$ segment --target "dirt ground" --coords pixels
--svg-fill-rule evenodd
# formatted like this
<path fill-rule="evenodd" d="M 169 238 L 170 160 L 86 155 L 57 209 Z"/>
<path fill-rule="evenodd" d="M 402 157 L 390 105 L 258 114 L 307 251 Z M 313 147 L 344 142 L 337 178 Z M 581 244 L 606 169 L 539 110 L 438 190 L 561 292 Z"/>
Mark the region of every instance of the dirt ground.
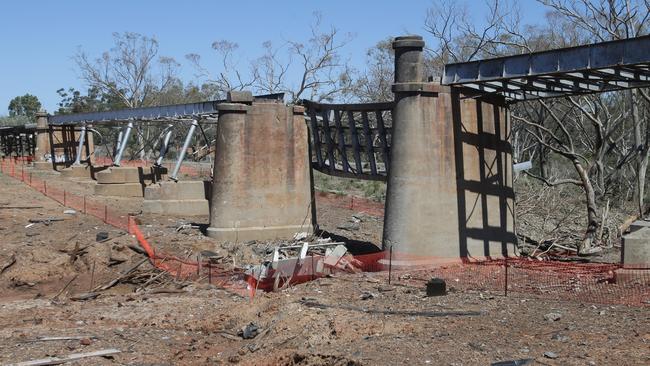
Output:
<path fill-rule="evenodd" d="M 500 361 L 530 359 L 541 365 L 650 365 L 650 308 L 644 307 L 609 306 L 530 298 L 521 295 L 504 297 L 501 293 L 462 291 L 452 286 L 447 296 L 426 297 L 423 286 L 396 279 L 389 285 L 385 273 L 340 274 L 272 293 L 259 293 L 252 300 L 207 284 L 182 282 L 156 271 L 137 253 L 128 247 L 138 245 L 133 237 L 81 213 L 65 214 L 64 207 L 10 177 L 0 175 L 0 290 L 0 364 L 113 348 L 122 351 L 111 358 L 88 358 L 75 363 L 82 365 L 203 365 L 226 364 L 261 365 L 487 365 Z M 255 260 L 265 256 L 252 250 L 247 253 L 223 247 L 202 236 L 199 228 L 176 229 L 183 224 L 208 219 L 140 216 L 143 230 L 155 245 L 183 254 L 205 249 L 234 252 L 229 258 Z M 364 243 L 378 243 L 381 233 L 381 220 L 340 208 L 319 207 L 319 224 L 337 237 Z M 118 278 L 124 279 L 90 299 L 74 301 L 91 290 Z M 139 200 L 113 200 L 124 211 L 139 212 Z M 43 341 L 38 337 L 76 337 L 82 339 Z M 67 189 L 88 192 L 83 185 L 66 184 Z M 29 219 L 64 219 L 30 225 Z M 136 270 L 123 275 L 140 262 Z"/>

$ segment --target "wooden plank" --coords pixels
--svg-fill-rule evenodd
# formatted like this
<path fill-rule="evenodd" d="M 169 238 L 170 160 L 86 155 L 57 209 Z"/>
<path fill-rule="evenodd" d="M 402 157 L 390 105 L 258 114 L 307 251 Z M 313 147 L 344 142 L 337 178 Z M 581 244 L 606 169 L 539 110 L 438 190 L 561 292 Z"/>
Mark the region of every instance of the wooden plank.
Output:
<path fill-rule="evenodd" d="M 345 134 L 341 124 L 341 120 L 339 112 L 340 111 L 334 110 L 333 111 L 335 119 L 335 125 L 337 130 L 338 140 L 338 145 L 342 160 L 343 170 L 348 173 L 350 170 L 346 149 L 345 142 Z"/>
<path fill-rule="evenodd" d="M 358 132 L 356 126 L 356 122 L 353 115 L 355 113 L 352 111 L 347 111 L 348 121 L 350 130 L 351 130 L 353 150 L 354 156 L 355 161 L 356 173 L 362 173 L 362 164 L 361 160 L 359 139 Z"/>
<path fill-rule="evenodd" d="M 332 173 L 335 169 L 336 162 L 334 156 L 333 150 L 334 150 L 333 142 L 331 136 L 331 129 L 329 124 L 329 120 L 327 115 L 329 110 L 321 110 L 321 116 L 323 121 L 323 125 L 325 134 L 325 142 L 327 146 L 327 152 L 329 163 L 330 170 Z"/>
<path fill-rule="evenodd" d="M 389 151 L 386 134 L 386 131 L 382 114 L 382 111 L 378 110 L 375 111 L 376 115 L 378 130 L 379 137 L 381 142 L 382 154 L 385 166 L 386 173 L 388 171 L 390 165 L 389 158 Z"/>
<path fill-rule="evenodd" d="M 85 358 L 92 357 L 103 357 L 113 355 L 121 352 L 120 350 L 114 349 L 105 349 L 91 352 L 70 354 L 70 355 L 61 358 L 57 357 L 53 357 L 22 362 L 6 365 L 9 366 L 33 366 L 56 365 L 61 364 L 78 360 Z"/>
<path fill-rule="evenodd" d="M 370 164 L 371 170 L 371 175 L 377 175 L 377 171 L 374 153 L 373 142 L 371 131 L 369 124 L 368 116 L 368 112 L 364 111 L 362 113 L 362 122 L 364 131 L 366 152 Z"/>

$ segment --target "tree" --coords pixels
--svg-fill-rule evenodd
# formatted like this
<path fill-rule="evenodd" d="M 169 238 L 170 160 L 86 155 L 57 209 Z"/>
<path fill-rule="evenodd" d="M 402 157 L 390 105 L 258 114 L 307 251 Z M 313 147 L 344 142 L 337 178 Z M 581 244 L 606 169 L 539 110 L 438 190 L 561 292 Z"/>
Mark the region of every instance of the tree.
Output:
<path fill-rule="evenodd" d="M 211 70 L 201 64 L 201 57 L 196 54 L 189 54 L 185 57 L 193 64 L 198 72 L 197 76 L 205 78 L 207 83 L 213 85 L 222 98 L 230 90 L 252 89 L 258 93 L 286 93 L 290 102 L 297 102 L 304 97 L 318 101 L 332 101 L 346 96 L 346 92 L 352 87 L 352 71 L 346 59 L 342 57 L 341 52 L 351 39 L 351 35 L 343 35 L 335 28 L 321 29 L 321 16 L 315 13 L 315 20 L 310 30 L 310 37 L 305 40 L 289 40 L 278 46 L 268 41 L 263 43 L 264 53 L 260 56 L 251 60 L 242 62 L 237 55 L 239 44 L 225 40 L 214 41 L 212 47 L 218 54 L 220 61 L 218 66 Z M 238 67 L 243 63 L 247 65 L 248 71 L 244 72 Z"/>
<path fill-rule="evenodd" d="M 87 90 L 87 94 L 85 96 L 79 91 L 73 88 L 66 89 L 62 88 L 56 90 L 62 100 L 58 104 L 59 108 L 56 114 L 63 114 L 80 113 L 106 111 L 125 107 L 122 101 L 117 96 L 101 92 L 97 87 L 92 87 Z"/>
<path fill-rule="evenodd" d="M 601 243 L 606 208 L 600 216 L 599 204 L 608 207 L 611 198 L 627 197 L 628 187 L 636 194 L 639 215 L 644 213 L 645 176 L 648 164 L 648 119 L 644 118 L 647 108 L 641 105 L 649 94 L 643 90 L 623 93 L 608 93 L 584 97 L 564 98 L 549 101 L 519 103 L 510 109 L 513 120 L 513 151 L 517 158 L 529 158 L 535 162 L 536 169 L 526 173 L 551 187 L 567 184 L 578 186 L 584 192 L 586 231 L 578 246 L 580 252 L 585 253 Z M 426 16 L 425 27 L 434 40 L 429 51 L 430 69 L 435 73 L 441 71 L 444 64 L 566 47 L 593 42 L 634 37 L 647 32 L 650 9 L 650 0 L 537 0 L 550 9 L 546 16 L 548 24 L 543 26 L 532 26 L 521 24 L 516 2 L 500 0 L 492 0 L 488 3 L 490 11 L 483 22 L 473 22 L 464 3 L 447 1 L 436 3 Z"/>
<path fill-rule="evenodd" d="M 11 117 L 20 116 L 25 116 L 32 120 L 37 112 L 41 109 L 41 104 L 37 97 L 33 95 L 29 94 L 24 94 L 26 95 L 16 97 L 10 101 L 8 108 L 9 114 Z"/>
<path fill-rule="evenodd" d="M 98 93 L 116 98 L 125 108 L 133 108 L 157 104 L 155 97 L 159 91 L 167 89 L 171 82 L 177 80 L 175 76 L 179 65 L 172 57 L 157 57 L 159 46 L 157 40 L 137 33 L 126 32 L 113 34 L 115 46 L 93 61 L 81 49 L 74 58 L 81 73 L 81 78 L 85 81 L 89 88 L 96 90 Z M 146 143 L 156 133 L 145 124 L 136 128 L 136 137 L 140 146 L 139 151 L 139 159 L 145 159 L 152 150 L 147 148 Z"/>
<path fill-rule="evenodd" d="M 391 101 L 393 98 L 392 86 L 394 79 L 394 52 L 392 48 L 392 39 L 386 39 L 379 42 L 373 47 L 367 50 L 366 55 L 366 69 L 360 72 L 360 73 L 348 91 L 354 98 L 364 102 Z"/>

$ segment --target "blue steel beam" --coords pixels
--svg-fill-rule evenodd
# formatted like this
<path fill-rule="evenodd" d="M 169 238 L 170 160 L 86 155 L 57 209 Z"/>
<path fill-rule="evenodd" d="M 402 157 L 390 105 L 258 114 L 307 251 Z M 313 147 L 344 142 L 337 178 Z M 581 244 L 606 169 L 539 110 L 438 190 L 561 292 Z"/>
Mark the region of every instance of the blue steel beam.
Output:
<path fill-rule="evenodd" d="M 489 93 L 501 93 L 512 99 L 527 99 L 563 96 L 650 86 L 650 36 L 638 37 L 554 50 L 504 57 L 445 65 L 442 81 L 443 85 L 464 86 L 482 91 L 493 90 Z"/>
<path fill-rule="evenodd" d="M 70 114 L 64 115 L 53 115 L 48 117 L 48 123 L 53 125 L 76 124 L 85 122 L 90 123 L 112 122 L 117 121 L 140 120 L 154 120 L 180 118 L 190 118 L 196 116 L 213 114 L 217 114 L 217 104 L 225 102 L 225 100 L 223 100 L 161 106 L 124 109 L 112 111 Z M 254 97 L 257 99 L 283 99 L 284 93 L 273 94 L 265 95 Z"/>

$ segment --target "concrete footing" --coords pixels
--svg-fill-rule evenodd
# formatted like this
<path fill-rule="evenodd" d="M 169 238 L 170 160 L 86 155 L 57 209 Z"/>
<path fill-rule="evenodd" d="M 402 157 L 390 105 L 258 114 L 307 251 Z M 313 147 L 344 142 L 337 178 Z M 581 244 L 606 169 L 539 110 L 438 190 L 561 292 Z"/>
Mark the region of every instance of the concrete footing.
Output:
<path fill-rule="evenodd" d="M 207 188 L 209 188 L 209 182 L 197 181 L 182 181 L 178 182 L 168 181 L 164 181 L 146 187 L 144 193 L 143 212 L 148 213 L 184 216 L 190 216 L 209 215 L 209 206 L 207 198 Z"/>
<path fill-rule="evenodd" d="M 99 195 L 110 196 L 135 197 L 142 197 L 144 189 L 143 174 L 143 168 L 139 167 L 112 167 L 94 174 L 97 182 L 95 186 L 95 194 Z"/>
<path fill-rule="evenodd" d="M 313 232 L 312 212 L 313 208 L 310 178 L 307 127 L 304 120 L 304 109 L 300 107 L 288 107 L 281 103 L 269 102 L 252 102 L 252 96 L 249 102 L 245 100 L 240 103 L 224 103 L 219 105 L 219 120 L 217 128 L 214 176 L 211 199 L 210 226 L 207 231 L 208 236 L 224 241 L 235 241 L 289 239 L 299 232 Z"/>
<path fill-rule="evenodd" d="M 641 285 L 650 286 L 650 269 L 627 269 L 623 268 L 615 271 L 614 275 L 615 279 L 615 283 L 621 285 Z"/>
<path fill-rule="evenodd" d="M 52 162 L 44 161 L 35 161 L 32 163 L 33 169 L 38 170 L 49 171 L 53 171 L 53 166 Z"/>
<path fill-rule="evenodd" d="M 624 268 L 633 269 L 646 269 L 650 270 L 650 227 L 643 227 L 623 236 L 622 244 L 621 261 Z"/>
<path fill-rule="evenodd" d="M 92 178 L 92 166 L 86 165 L 73 165 L 60 171 L 62 178 L 85 178 L 89 179 Z"/>

